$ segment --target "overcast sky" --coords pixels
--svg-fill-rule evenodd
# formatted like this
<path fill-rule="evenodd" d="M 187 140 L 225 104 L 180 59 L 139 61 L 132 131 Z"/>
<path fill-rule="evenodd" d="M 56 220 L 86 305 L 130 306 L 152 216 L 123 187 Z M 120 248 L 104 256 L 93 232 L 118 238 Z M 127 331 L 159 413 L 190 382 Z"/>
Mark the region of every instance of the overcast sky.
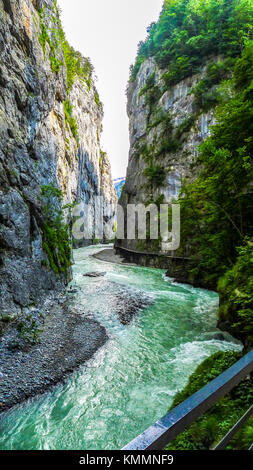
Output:
<path fill-rule="evenodd" d="M 152 21 L 157 21 L 164 0 L 57 0 L 62 12 L 62 21 L 68 40 L 74 48 L 78 50 L 84 55 L 91 58 L 98 79 L 97 86 L 105 111 L 102 141 L 103 150 L 107 151 L 111 161 L 114 178 L 125 176 L 128 158 L 129 145 L 128 122 L 126 111 L 126 99 L 125 92 L 129 76 L 129 68 L 136 56 L 138 42 L 146 37 L 146 29 Z"/>

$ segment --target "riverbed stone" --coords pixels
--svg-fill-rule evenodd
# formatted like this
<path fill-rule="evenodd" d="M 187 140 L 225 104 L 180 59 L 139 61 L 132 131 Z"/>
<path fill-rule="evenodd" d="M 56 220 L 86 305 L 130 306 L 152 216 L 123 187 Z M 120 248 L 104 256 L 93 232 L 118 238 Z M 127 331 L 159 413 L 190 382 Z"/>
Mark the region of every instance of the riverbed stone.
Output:
<path fill-rule="evenodd" d="M 1 383 L 0 394 L 1 412 L 28 398 L 44 392 L 51 386 L 63 381 L 79 366 L 91 358 L 98 349 L 105 344 L 108 338 L 105 328 L 92 318 L 78 315 L 75 311 L 66 305 L 60 306 L 52 298 L 50 312 L 41 322 L 42 330 L 37 345 L 24 344 L 17 333 L 12 329 L 6 330 L 4 340 L 0 345 L 0 379 Z"/>
<path fill-rule="evenodd" d="M 82 276 L 86 277 L 95 278 L 104 277 L 106 274 L 106 272 L 89 272 L 91 273 L 86 273 Z"/>

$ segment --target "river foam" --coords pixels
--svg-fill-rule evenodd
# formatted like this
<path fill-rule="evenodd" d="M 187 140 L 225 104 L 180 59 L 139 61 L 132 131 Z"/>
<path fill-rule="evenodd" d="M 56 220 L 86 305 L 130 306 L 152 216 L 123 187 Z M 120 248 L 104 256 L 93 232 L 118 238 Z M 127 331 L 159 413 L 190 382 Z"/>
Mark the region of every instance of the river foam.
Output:
<path fill-rule="evenodd" d="M 164 276 L 165 271 L 148 268 L 124 266 L 105 263 L 91 257 L 100 247 L 87 247 L 75 251 L 75 259 L 73 287 L 77 291 L 73 296 L 72 303 L 100 323 L 106 328 L 109 340 L 88 362 L 71 376 L 66 384 L 57 387 L 51 392 L 15 408 L 1 417 L 0 424 L 0 449 L 119 449 L 155 421 L 165 414 L 176 393 L 184 387 L 190 375 L 205 358 L 217 351 L 240 350 L 242 346 L 231 338 L 224 340 L 215 339 L 218 302 L 218 297 L 215 293 L 175 283 Z M 121 325 L 117 313 L 108 300 L 108 284 L 112 297 L 114 288 L 134 289 L 153 299 L 153 303 L 137 314 L 129 325 Z M 105 277 L 93 279 L 83 276 L 86 272 L 106 272 Z"/>

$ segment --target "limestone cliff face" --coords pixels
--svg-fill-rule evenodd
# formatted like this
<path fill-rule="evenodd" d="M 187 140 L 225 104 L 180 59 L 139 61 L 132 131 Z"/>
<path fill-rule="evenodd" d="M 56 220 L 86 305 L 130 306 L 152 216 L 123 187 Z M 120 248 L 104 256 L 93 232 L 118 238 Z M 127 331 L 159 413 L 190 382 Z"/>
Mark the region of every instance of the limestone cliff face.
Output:
<path fill-rule="evenodd" d="M 104 155 L 101 163 L 100 135 L 102 126 L 103 112 L 91 74 L 84 80 L 82 76 L 75 75 L 70 86 L 64 53 L 59 39 L 61 30 L 56 2 L 52 0 L 0 0 L 0 206 L 0 314 L 6 312 L 17 313 L 23 308 L 35 303 L 43 293 L 60 287 L 71 278 L 71 269 L 66 260 L 69 256 L 66 240 L 62 242 L 63 232 L 61 227 L 54 230 L 53 221 L 49 227 L 47 221 L 49 209 L 41 194 L 55 194 L 55 188 L 61 190 L 55 199 L 55 211 L 60 211 L 62 206 L 84 200 L 92 205 L 95 195 L 101 196 L 105 210 L 104 219 L 104 239 L 114 227 L 114 210 L 108 211 L 109 203 L 116 204 L 116 195 L 111 176 L 108 158 Z M 80 67 L 87 65 L 87 60 L 79 57 Z M 88 222 L 92 239 L 92 217 Z M 58 246 L 59 239 L 63 245 Z M 67 221 L 67 213 L 63 217 Z"/>
<path fill-rule="evenodd" d="M 183 178 L 193 176 L 192 164 L 197 156 L 198 146 L 209 134 L 209 128 L 214 122 L 214 114 L 212 110 L 205 113 L 197 110 L 193 92 L 194 88 L 204 76 L 206 67 L 198 74 L 184 80 L 166 90 L 162 76 L 165 72 L 159 69 L 155 61 L 151 58 L 143 63 L 134 82 L 130 82 L 128 93 L 128 114 L 130 122 L 130 149 L 126 183 L 119 202 L 125 209 L 128 204 L 169 203 L 176 200 L 180 191 Z M 118 246 L 144 251 L 148 250 L 155 251 L 160 251 L 161 247 L 158 243 L 146 242 L 126 239 L 117 241 Z"/>

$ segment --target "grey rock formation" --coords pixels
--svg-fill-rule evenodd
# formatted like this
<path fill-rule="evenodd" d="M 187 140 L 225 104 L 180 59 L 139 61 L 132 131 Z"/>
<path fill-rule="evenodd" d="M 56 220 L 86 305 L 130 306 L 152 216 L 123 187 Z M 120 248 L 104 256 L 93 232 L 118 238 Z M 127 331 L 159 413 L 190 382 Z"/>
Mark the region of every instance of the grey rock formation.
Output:
<path fill-rule="evenodd" d="M 130 149 L 126 183 L 120 199 L 119 204 L 126 209 L 127 204 L 145 204 L 158 202 L 169 203 L 176 200 L 180 192 L 182 179 L 186 177 L 193 177 L 193 171 L 191 166 L 198 153 L 198 146 L 209 134 L 209 128 L 214 122 L 214 115 L 213 110 L 206 113 L 200 112 L 196 113 L 194 96 L 192 92 L 194 87 L 205 74 L 206 67 L 198 74 L 184 80 L 164 91 L 164 83 L 162 76 L 165 71 L 161 71 L 154 60 L 150 58 L 143 63 L 134 82 L 130 82 L 128 92 L 128 113 L 130 124 Z M 125 239 L 117 241 L 117 246 L 140 251 L 159 251 L 159 247 L 142 241 Z M 146 170 L 157 165 L 165 176 L 164 181 L 157 185 L 150 183 L 146 175 Z M 152 83 L 153 93 L 158 92 L 158 98 L 152 108 L 147 97 L 149 83 Z"/>
<path fill-rule="evenodd" d="M 114 210 L 110 203 L 116 205 L 116 194 L 111 176 L 108 158 L 104 153 L 101 158 L 100 135 L 102 127 L 103 109 L 99 102 L 93 80 L 88 84 L 76 76 L 72 89 L 68 90 L 67 81 L 67 71 L 61 46 L 56 43 L 53 57 L 50 41 L 55 41 L 54 36 L 60 28 L 55 2 L 51 0 L 0 0 L 0 212 L 0 316 L 6 312 L 19 313 L 23 308 L 35 303 L 47 291 L 60 288 L 71 279 L 71 268 L 66 268 L 61 274 L 55 274 L 50 267 L 50 260 L 43 244 L 43 227 L 45 223 L 45 210 L 41 198 L 41 191 L 44 186 L 56 187 L 62 191 L 63 198 L 62 205 L 78 202 L 84 199 L 92 205 L 97 194 L 101 197 L 104 210 L 104 240 L 114 227 Z M 77 129 L 78 140 L 74 135 L 65 113 L 64 106 L 67 100 L 71 104 Z M 38 9 L 43 7 L 47 30 L 43 32 Z M 92 240 L 93 222 L 92 216 L 87 223 Z M 46 33 L 49 39 L 42 43 Z"/>

